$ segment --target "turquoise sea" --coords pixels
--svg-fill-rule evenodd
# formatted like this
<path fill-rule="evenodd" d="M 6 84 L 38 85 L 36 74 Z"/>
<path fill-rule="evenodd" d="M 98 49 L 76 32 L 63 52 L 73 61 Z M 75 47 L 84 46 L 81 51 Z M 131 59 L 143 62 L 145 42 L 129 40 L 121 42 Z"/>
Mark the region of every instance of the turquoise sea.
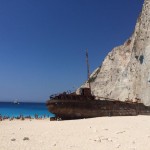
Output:
<path fill-rule="evenodd" d="M 48 111 L 45 103 L 27 103 L 23 102 L 18 104 L 15 104 L 11 102 L 0 102 L 0 115 L 4 116 L 15 117 L 22 115 L 25 117 L 25 116 L 29 116 L 34 117 L 36 113 L 39 117 L 43 117 L 45 115 L 47 117 L 53 117 L 54 115 Z"/>

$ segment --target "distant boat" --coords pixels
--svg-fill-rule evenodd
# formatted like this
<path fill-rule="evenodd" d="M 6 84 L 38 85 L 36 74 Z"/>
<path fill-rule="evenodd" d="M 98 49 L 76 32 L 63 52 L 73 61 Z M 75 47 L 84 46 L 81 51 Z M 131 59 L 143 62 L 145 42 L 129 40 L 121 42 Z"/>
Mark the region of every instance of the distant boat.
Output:
<path fill-rule="evenodd" d="M 14 100 L 13 103 L 15 104 L 19 104 L 18 100 Z"/>

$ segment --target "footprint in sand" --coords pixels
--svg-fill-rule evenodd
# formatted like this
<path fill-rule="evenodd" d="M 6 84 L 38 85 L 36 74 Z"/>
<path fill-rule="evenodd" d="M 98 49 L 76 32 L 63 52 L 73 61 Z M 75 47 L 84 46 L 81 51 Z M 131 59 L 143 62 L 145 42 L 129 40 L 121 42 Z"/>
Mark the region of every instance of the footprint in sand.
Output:
<path fill-rule="evenodd" d="M 116 148 L 120 148 L 121 145 L 119 143 L 116 147 Z"/>
<path fill-rule="evenodd" d="M 113 141 L 111 138 L 103 138 L 102 140 L 110 142 L 114 142 Z"/>
<path fill-rule="evenodd" d="M 120 131 L 122 132 L 118 132 L 115 134 L 121 134 L 127 132 L 125 131 Z"/>

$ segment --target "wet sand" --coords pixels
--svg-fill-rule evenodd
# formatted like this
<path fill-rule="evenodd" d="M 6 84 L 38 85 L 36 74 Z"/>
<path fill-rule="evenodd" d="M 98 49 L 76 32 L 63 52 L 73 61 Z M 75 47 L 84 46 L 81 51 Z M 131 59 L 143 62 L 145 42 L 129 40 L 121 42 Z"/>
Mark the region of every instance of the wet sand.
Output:
<path fill-rule="evenodd" d="M 134 116 L 132 117 L 105 117 L 89 119 L 78 120 L 68 121 L 49 121 L 49 119 L 41 120 L 31 120 L 27 119 L 23 121 L 19 120 L 15 120 L 11 121 L 7 120 L 3 121 L 0 121 L 0 150 L 101 150 L 145 150 L 150 150 L 150 116 Z"/>

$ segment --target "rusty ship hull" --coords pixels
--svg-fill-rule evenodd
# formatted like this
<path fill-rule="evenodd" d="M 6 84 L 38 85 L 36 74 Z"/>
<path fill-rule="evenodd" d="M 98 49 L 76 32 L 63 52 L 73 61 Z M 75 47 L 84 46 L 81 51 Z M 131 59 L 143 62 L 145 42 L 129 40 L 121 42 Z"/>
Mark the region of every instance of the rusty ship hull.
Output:
<path fill-rule="evenodd" d="M 127 116 L 146 115 L 150 115 L 150 107 L 146 106 L 145 106 L 141 103 L 133 103 L 117 101 L 105 100 L 94 100 L 96 99 L 92 96 L 82 96 L 78 95 L 80 96 L 64 96 L 60 98 L 55 97 L 55 98 L 48 101 L 47 104 L 48 110 L 54 114 L 55 114 L 56 118 L 67 119 L 76 119 L 89 118 L 107 116 Z"/>

